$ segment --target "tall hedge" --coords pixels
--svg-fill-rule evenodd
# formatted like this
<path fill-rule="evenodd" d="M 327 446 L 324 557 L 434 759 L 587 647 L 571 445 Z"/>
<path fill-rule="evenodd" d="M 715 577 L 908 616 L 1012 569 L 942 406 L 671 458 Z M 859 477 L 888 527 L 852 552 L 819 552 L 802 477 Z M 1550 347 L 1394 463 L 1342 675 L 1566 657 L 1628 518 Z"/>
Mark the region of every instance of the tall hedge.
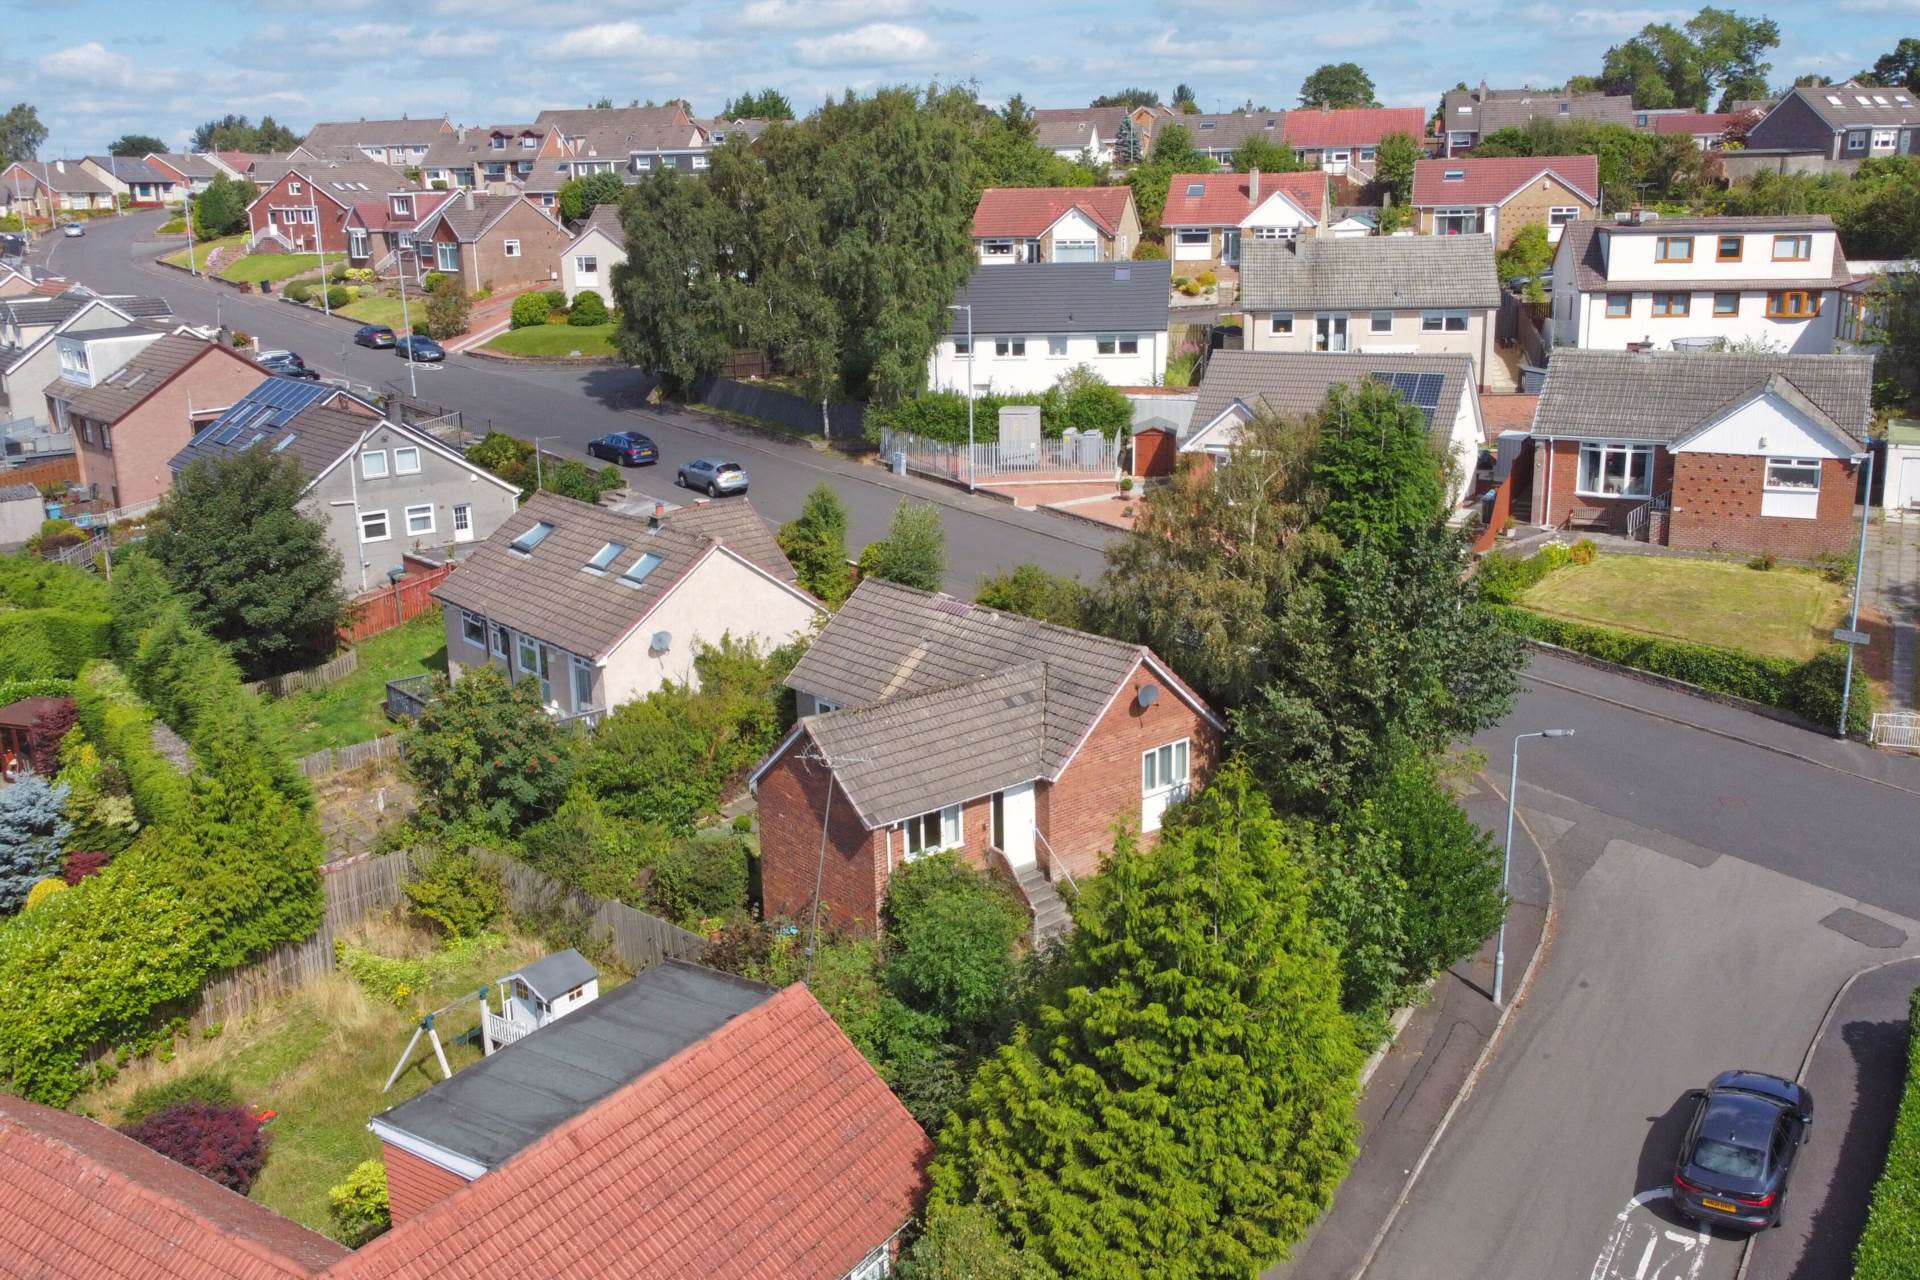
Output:
<path fill-rule="evenodd" d="M 0 613 L 0 679 L 25 680 L 74 677 L 85 662 L 108 654 L 112 621 L 105 612 L 62 608 L 32 608 Z"/>
<path fill-rule="evenodd" d="M 94 663 L 73 687 L 79 724 L 88 739 L 106 756 L 119 764 L 128 781 L 137 817 L 146 826 L 178 820 L 184 815 L 188 793 L 186 778 L 153 744 L 155 716 L 134 692 L 124 673 L 110 662 Z"/>
<path fill-rule="evenodd" d="M 1865 1226 L 1854 1258 L 1854 1280 L 1908 1280 L 1920 1274 L 1920 990 L 1915 991 L 1911 1000 L 1908 1078 L 1888 1153 L 1885 1169 L 1874 1189 Z"/>

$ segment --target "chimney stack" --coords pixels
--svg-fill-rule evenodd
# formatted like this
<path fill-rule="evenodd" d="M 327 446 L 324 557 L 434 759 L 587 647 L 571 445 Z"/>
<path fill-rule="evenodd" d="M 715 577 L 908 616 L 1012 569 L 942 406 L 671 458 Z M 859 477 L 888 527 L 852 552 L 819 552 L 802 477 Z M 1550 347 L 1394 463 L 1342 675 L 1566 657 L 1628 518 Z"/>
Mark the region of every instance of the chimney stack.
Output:
<path fill-rule="evenodd" d="M 653 512 L 649 520 L 649 528 L 656 531 L 661 525 L 665 516 L 665 503 L 656 501 Z"/>
<path fill-rule="evenodd" d="M 1256 167 L 1250 167 L 1248 174 L 1248 188 L 1250 205 L 1257 207 L 1259 203 L 1260 193 L 1260 170 Z"/>
<path fill-rule="evenodd" d="M 466 210 L 470 211 L 474 208 L 473 197 L 473 189 L 469 187 L 464 189 L 464 206 Z"/>

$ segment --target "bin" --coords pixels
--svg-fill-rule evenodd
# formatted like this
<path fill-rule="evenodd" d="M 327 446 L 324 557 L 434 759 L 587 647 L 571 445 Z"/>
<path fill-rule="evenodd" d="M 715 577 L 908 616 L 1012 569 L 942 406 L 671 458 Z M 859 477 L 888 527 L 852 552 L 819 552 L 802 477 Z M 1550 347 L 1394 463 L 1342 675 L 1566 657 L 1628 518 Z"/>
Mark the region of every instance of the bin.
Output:
<path fill-rule="evenodd" d="M 890 468 L 893 475 L 903 477 L 907 475 L 907 459 L 904 451 L 895 451 L 891 456 L 891 463 Z"/>

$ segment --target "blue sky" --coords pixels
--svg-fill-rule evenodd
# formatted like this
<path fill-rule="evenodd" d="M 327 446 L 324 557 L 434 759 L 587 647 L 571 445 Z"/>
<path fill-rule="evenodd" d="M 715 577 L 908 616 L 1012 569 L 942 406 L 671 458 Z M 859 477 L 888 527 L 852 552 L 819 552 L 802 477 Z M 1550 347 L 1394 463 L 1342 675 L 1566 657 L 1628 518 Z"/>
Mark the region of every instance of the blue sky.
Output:
<path fill-rule="evenodd" d="M 529 120 L 540 108 L 685 96 L 705 115 L 738 90 L 772 84 L 803 108 L 836 91 L 904 81 L 973 80 L 991 101 L 1020 91 L 1032 105 L 1079 106 L 1101 91 L 1139 84 L 1169 97 L 1176 82 L 1193 84 L 1204 110 L 1291 105 L 1303 75 L 1321 62 L 1356 60 L 1372 74 L 1384 104 L 1431 106 L 1456 81 L 1548 84 L 1597 69 L 1604 49 L 1651 21 L 1682 21 L 1695 9 L 1459 0 L 1068 0 L 1043 5 L 1009 0 L 426 0 L 62 0 L 0 0 L 0 98 L 33 102 L 52 132 L 42 156 L 95 153 L 124 131 L 148 132 L 179 146 L 197 122 L 229 112 L 272 116 L 302 132 L 315 120 L 447 113 L 459 124 Z M 1772 76 L 1778 84 L 1804 72 L 1850 75 L 1920 27 L 1920 0 L 1797 0 L 1736 9 L 1770 14 L 1784 29 Z"/>

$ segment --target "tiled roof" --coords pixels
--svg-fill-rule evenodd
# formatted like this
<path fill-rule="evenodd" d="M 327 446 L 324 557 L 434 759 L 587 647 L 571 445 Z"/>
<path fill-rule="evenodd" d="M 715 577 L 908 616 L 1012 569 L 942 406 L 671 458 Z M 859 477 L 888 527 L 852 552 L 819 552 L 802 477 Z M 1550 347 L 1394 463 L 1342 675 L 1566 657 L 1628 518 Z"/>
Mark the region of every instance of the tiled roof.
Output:
<path fill-rule="evenodd" d="M 568 137 L 582 136 L 596 130 L 631 131 L 673 122 L 685 115 L 679 106 L 651 107 L 569 109 L 552 109 L 539 112 L 535 123 L 542 127 L 550 125 L 557 127 Z"/>
<path fill-rule="evenodd" d="M 682 533 L 718 541 L 783 581 L 796 584 L 797 576 L 778 543 L 772 528 L 745 499 L 700 502 L 674 510 L 667 518 L 672 527 Z"/>
<path fill-rule="evenodd" d="M 157 152 L 154 156 L 188 179 L 211 179 L 221 171 L 202 155 L 190 153 Z"/>
<path fill-rule="evenodd" d="M 360 157 L 356 161 L 338 162 L 319 160 L 268 160 L 255 162 L 250 177 L 262 191 L 290 173 L 296 173 L 317 189 L 342 204 L 378 197 L 390 192 L 415 189 L 417 184 L 407 179 L 401 169 Z"/>
<path fill-rule="evenodd" d="M 56 296 L 40 296 L 38 292 L 0 300 L 0 311 L 4 311 L 13 325 L 27 327 L 58 324 L 81 310 L 91 299 L 87 294 L 63 288 Z"/>
<path fill-rule="evenodd" d="M 1417 107 L 1401 108 L 1362 107 L 1325 110 L 1301 109 L 1285 113 L 1284 135 L 1286 143 L 1296 148 L 1314 148 L 1375 145 L 1391 133 L 1405 133 L 1417 140 L 1425 134 L 1426 110 Z"/>
<path fill-rule="evenodd" d="M 1903 86 L 1883 87 L 1861 86 L 1850 81 L 1839 85 L 1794 88 L 1788 96 L 1797 95 L 1831 128 L 1882 126 L 1887 127 L 1920 123 L 1920 100 Z"/>
<path fill-rule="evenodd" d="M 1035 109 L 1032 113 L 1036 144 L 1048 150 L 1091 147 L 1095 133 L 1103 142 L 1111 143 L 1127 113 L 1124 108 L 1116 107 L 1088 108 Z"/>
<path fill-rule="evenodd" d="M 1526 430 L 1531 426 L 1540 397 L 1538 394 L 1513 393 L 1481 396 L 1480 400 L 1482 419 L 1488 440 L 1492 440 L 1505 430 Z"/>
<path fill-rule="evenodd" d="M 1695 277 L 1678 280 L 1670 278 L 1609 278 L 1600 243 L 1602 234 L 1656 234 L 1661 233 L 1724 234 L 1833 230 L 1831 220 L 1821 215 L 1814 217 L 1751 217 L 1660 220 L 1636 227 L 1582 220 L 1565 225 L 1555 261 L 1564 253 L 1575 266 L 1575 287 L 1582 291 L 1676 289 L 1687 291 L 1777 289 L 1791 287 L 1843 287 L 1853 279 L 1836 235 L 1831 260 L 1823 271 L 1819 263 L 1809 262 L 1805 277 L 1733 279 Z"/>
<path fill-rule="evenodd" d="M 702 519 L 722 522 L 746 517 L 717 514 L 683 520 L 681 513 L 670 514 L 655 529 L 646 519 L 544 493 L 535 495 L 478 547 L 433 594 L 446 605 L 469 609 L 521 632 L 538 637 L 583 657 L 604 658 L 658 605 L 668 590 L 719 544 L 790 583 L 795 577 L 785 558 L 763 560 L 771 540 L 715 538 L 701 524 Z M 515 539 L 542 521 L 553 524 L 553 532 L 526 554 L 509 549 Z M 660 556 L 660 562 L 638 587 L 621 579 L 645 552 Z M 586 569 L 588 562 L 610 543 L 625 545 L 603 573 Z M 745 497 L 726 500 L 746 508 Z"/>
<path fill-rule="evenodd" d="M 199 359 L 212 353 L 215 359 L 233 358 L 245 364 L 245 358 L 203 340 L 184 335 L 167 335 L 147 345 L 118 370 L 93 385 L 67 398 L 69 411 L 99 422 L 112 424 L 136 407 L 167 381 Z"/>
<path fill-rule="evenodd" d="M 1161 224 L 1166 227 L 1198 227 L 1237 226 L 1258 207 L 1251 195 L 1252 176 L 1244 173 L 1177 174 L 1171 180 Z M 1315 169 L 1288 173 L 1262 173 L 1258 180 L 1258 204 L 1264 204 L 1276 192 L 1282 192 L 1317 224 L 1326 198 L 1327 176 L 1322 170 Z M 1189 194 L 1196 185 L 1202 189 L 1200 195 Z"/>
<path fill-rule="evenodd" d="M 356 201 L 353 205 L 353 215 L 359 224 L 370 230 L 410 230 L 418 227 L 443 205 L 458 194 L 450 191 L 413 192 L 413 218 L 399 218 L 392 214 L 390 201 L 385 199 Z"/>
<path fill-rule="evenodd" d="M 1157 332 L 1167 330 L 1171 263 L 1164 259 L 1131 262 L 1035 263 L 1011 271 L 1002 266 L 980 266 L 955 295 L 955 304 L 972 305 L 972 327 L 976 334 L 1013 333 Z M 949 333 L 965 335 L 969 314 L 949 310 Z"/>
<path fill-rule="evenodd" d="M 362 435 L 379 425 L 381 419 L 309 402 L 285 417 L 268 413 L 243 426 L 243 408 L 238 404 L 195 433 L 193 439 L 168 462 L 175 473 L 197 461 L 224 459 L 256 446 L 294 458 L 310 483 L 354 447 Z M 259 401 L 261 392 L 280 392 L 283 382 L 310 389 L 316 384 L 281 378 L 268 378 L 250 397 Z M 316 400 L 328 399 L 337 389 L 322 386 Z M 229 436 L 228 426 L 244 427 Z"/>
<path fill-rule="evenodd" d="M 445 117 L 390 120 L 362 120 L 346 122 L 323 122 L 315 124 L 303 141 L 304 145 L 316 148 L 429 144 L 451 131 Z"/>
<path fill-rule="evenodd" d="M 1452 90 L 1443 95 L 1444 130 L 1473 131 L 1486 135 L 1509 127 L 1521 127 L 1535 117 L 1608 123 L 1631 127 L 1637 122 L 1631 95 L 1579 94 L 1571 95 L 1551 90 L 1520 89 L 1487 91 L 1483 101 L 1474 90 Z M 1457 110 L 1462 105 L 1473 107 L 1471 112 L 1463 115 Z"/>
<path fill-rule="evenodd" d="M 39 490 L 33 484 L 19 483 L 21 484 L 0 485 L 0 502 L 32 500 L 39 500 L 41 496 Z"/>
<path fill-rule="evenodd" d="M 123 183 L 146 182 L 173 182 L 171 176 L 156 170 L 142 156 L 89 155 L 85 159 L 106 170 Z"/>
<path fill-rule="evenodd" d="M 6 1241 L 0 1269 L 11 1275 L 82 1280 L 209 1280 L 279 1280 L 316 1276 L 351 1252 L 93 1120 L 0 1094 L 0 1238 Z"/>
<path fill-rule="evenodd" d="M 1688 135 L 1721 134 L 1737 123 L 1759 119 L 1755 114 L 1747 112 L 1727 112 L 1723 113 L 1683 113 L 1654 116 L 1651 120 L 1652 131 L 1657 134 L 1684 134 Z"/>
<path fill-rule="evenodd" d="M 493 225 L 524 200 L 521 194 L 498 195 L 482 192 L 462 191 L 457 199 L 441 205 L 432 216 L 421 221 L 420 230 L 423 235 L 431 233 L 432 224 L 443 222 L 451 228 L 461 243 L 470 243 L 479 239 Z M 542 209 L 543 216 L 550 216 Z"/>
<path fill-rule="evenodd" d="M 1718 416 L 1732 405 L 1780 378 L 1858 445 L 1871 421 L 1872 357 L 1864 355 L 1807 355 L 1661 352 L 1639 353 L 1564 348 L 1554 352 L 1534 420 L 1534 434 L 1548 437 L 1650 440 L 1672 443 Z"/>
<path fill-rule="evenodd" d="M 1212 354 L 1200 385 L 1191 421 L 1196 430 L 1206 427 L 1236 402 L 1280 418 L 1297 419 L 1317 413 L 1333 386 L 1357 386 L 1372 373 L 1437 373 L 1443 378 L 1432 423 L 1433 434 L 1440 440 L 1449 439 L 1463 397 L 1474 378 L 1470 355 L 1434 355 L 1236 351 L 1223 349 Z"/>
<path fill-rule="evenodd" d="M 594 206 L 588 217 L 581 225 L 575 240 L 591 231 L 598 231 L 623 250 L 625 246 L 624 230 L 618 205 L 605 204 Z"/>
<path fill-rule="evenodd" d="M 750 141 L 757 140 L 773 122 L 765 119 L 747 118 L 730 120 L 714 118 L 693 121 L 710 144 L 718 145 L 736 136 L 742 136 Z"/>
<path fill-rule="evenodd" d="M 1500 304 L 1491 238 L 1485 236 L 1405 237 L 1308 238 L 1295 242 L 1248 241 L 1242 245 L 1241 292 L 1243 306 L 1254 310 L 1326 308 L 1492 308 Z"/>
<path fill-rule="evenodd" d="M 1454 205 L 1498 205 L 1548 172 L 1596 205 L 1600 197 L 1598 158 L 1593 155 L 1481 158 L 1463 157 L 1417 160 L 1410 204 L 1419 207 Z M 1454 172 L 1463 176 L 1449 178 Z"/>
<path fill-rule="evenodd" d="M 1206 151 L 1229 151 L 1236 148 L 1249 137 L 1260 137 L 1278 145 L 1283 141 L 1287 113 L 1282 111 L 1252 113 L 1200 114 L 1179 116 L 1165 123 L 1181 125 L 1189 134 L 1195 146 Z"/>
<path fill-rule="evenodd" d="M 101 179 L 83 168 L 80 160 L 43 162 L 19 161 L 26 171 L 33 174 L 45 186 L 57 193 L 111 194 L 111 190 Z"/>
<path fill-rule="evenodd" d="M 982 192 L 974 217 L 972 234 L 976 237 L 1038 237 L 1069 211 L 1077 208 L 1110 237 L 1117 233 L 1122 217 L 1132 201 L 1132 189 L 1126 186 L 1077 188 L 988 188 Z"/>
<path fill-rule="evenodd" d="M 795 984 L 574 1118 L 499 1169 L 366 1246 L 331 1273 L 343 1280 L 511 1280 L 536 1275 L 564 1280 L 611 1274 L 702 1277 L 706 1280 L 840 1280 L 917 1212 L 932 1144 L 806 988 Z"/>

